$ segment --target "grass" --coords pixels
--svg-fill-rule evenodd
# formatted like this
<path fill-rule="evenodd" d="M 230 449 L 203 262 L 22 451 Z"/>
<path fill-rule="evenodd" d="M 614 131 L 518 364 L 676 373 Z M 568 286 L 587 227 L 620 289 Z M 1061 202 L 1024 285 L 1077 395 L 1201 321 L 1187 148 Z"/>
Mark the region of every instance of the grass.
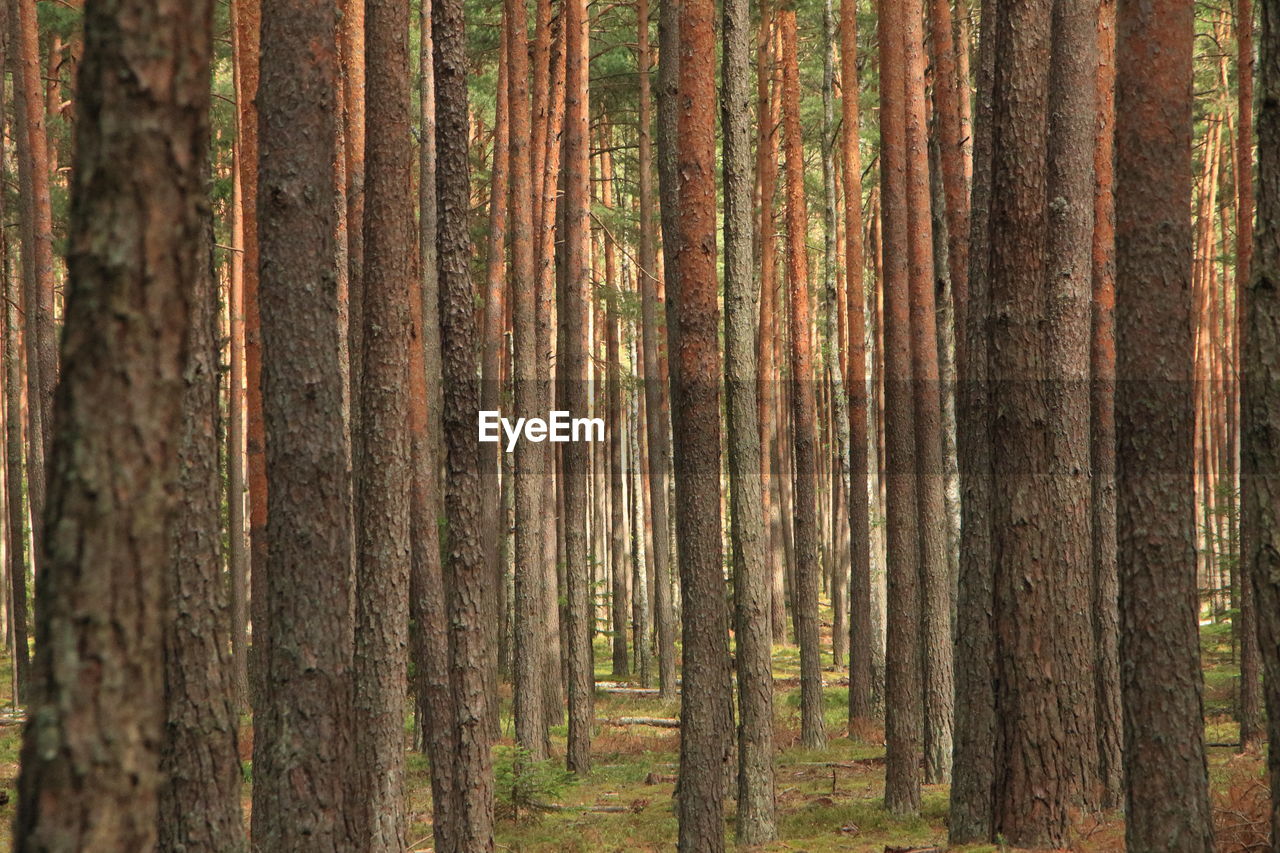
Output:
<path fill-rule="evenodd" d="M 576 808 L 550 812 L 513 807 L 510 788 L 516 784 L 512 769 L 514 751 L 509 687 L 503 686 L 502 734 L 494 754 L 501 788 L 497 793 L 497 850 L 533 853 L 608 853 L 612 851 L 664 851 L 672 849 L 677 833 L 674 793 L 679 744 L 678 731 L 651 727 L 596 725 L 593 738 L 593 770 L 583 779 L 561 772 L 566 733 L 564 724 L 553 729 L 554 758 L 520 783 L 534 792 L 529 798 L 569 807 L 620 806 L 624 811 L 605 813 Z M 844 736 L 846 688 L 839 685 L 828 654 L 824 654 L 825 677 L 832 685 L 824 690 L 825 716 L 830 742 L 824 751 L 799 748 L 798 653 L 794 647 L 780 646 L 774 649 L 774 667 L 779 686 L 775 699 L 776 783 L 780 842 L 755 849 L 762 851 L 884 851 L 886 847 L 945 846 L 948 796 L 946 785 L 925 786 L 920 815 L 907 817 L 892 815 L 883 806 L 883 742 L 878 732 L 859 742 Z M 1261 756 L 1236 754 L 1231 746 L 1210 746 L 1208 753 L 1220 851 L 1247 850 L 1266 825 L 1255 820 L 1266 808 L 1265 774 Z M 1206 742 L 1232 744 L 1238 735 L 1231 715 L 1237 672 L 1231 656 L 1230 633 L 1217 626 L 1206 626 L 1201 635 L 1205 672 Z M 411 851 L 432 849 L 429 764 L 423 756 L 409 752 L 406 767 L 406 793 Z M 10 798 L 0 808 L 0 847 L 8 848 L 16 794 L 20 727 L 0 726 L 0 783 Z M 672 717 L 678 714 L 678 702 L 664 702 L 655 697 L 596 692 L 595 715 L 599 720 L 631 716 Z M 1071 851 L 1123 850 L 1123 818 L 1114 815 L 1078 817 Z M 595 644 L 597 679 L 611 681 L 609 640 L 601 636 Z M 244 799 L 247 815 L 251 781 L 248 720 L 240 752 L 246 760 Z M 733 838 L 734 805 L 726 804 L 726 837 Z M 0 658 L 0 684 L 8 684 L 9 660 Z M 961 848 L 971 853 L 1000 850 L 1000 846 L 980 845 Z"/>

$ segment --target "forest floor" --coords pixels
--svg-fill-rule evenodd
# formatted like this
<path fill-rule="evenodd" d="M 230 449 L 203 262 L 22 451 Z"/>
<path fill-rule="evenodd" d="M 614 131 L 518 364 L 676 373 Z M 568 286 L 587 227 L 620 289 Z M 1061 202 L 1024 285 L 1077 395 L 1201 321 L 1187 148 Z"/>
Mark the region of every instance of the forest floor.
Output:
<path fill-rule="evenodd" d="M 503 686 L 502 735 L 495 748 L 497 850 L 545 853 L 592 853 L 673 850 L 677 829 L 673 795 L 679 746 L 677 730 L 644 725 L 597 724 L 593 739 L 593 770 L 578 781 L 561 770 L 567 727 L 552 729 L 556 758 L 516 775 L 509 687 Z M 906 819 L 883 810 L 883 743 L 877 732 L 857 743 L 845 735 L 847 687 L 825 653 L 827 687 L 824 691 L 829 746 L 815 752 L 799 748 L 798 651 L 792 646 L 777 646 L 774 650 L 776 775 L 779 841 L 758 851 L 877 851 L 946 847 L 948 796 L 946 785 L 925 786 L 920 816 Z M 1205 675 L 1206 736 L 1219 852 L 1230 853 L 1265 849 L 1268 794 L 1262 757 L 1236 754 L 1237 729 L 1231 717 L 1237 671 L 1232 661 L 1229 624 L 1217 623 L 1202 628 Z M 410 852 L 432 850 L 429 770 L 425 757 L 410 751 L 407 764 Z M 0 718 L 0 848 L 8 849 L 15 801 L 21 727 Z M 596 720 L 616 721 L 623 717 L 674 718 L 679 702 L 662 702 L 655 696 L 596 692 Z M 1080 816 L 1075 822 L 1071 851 L 1123 850 L 1123 820 L 1118 814 Z M 596 642 L 597 681 L 613 683 L 607 637 Z M 245 763 L 245 810 L 249 811 L 251 739 L 247 719 L 240 750 Z M 0 660 L 0 684 L 9 684 L 9 660 Z M 1002 849 L 991 844 L 961 848 L 972 853 Z M 729 804 L 727 836 L 732 837 L 733 804 Z M 823 626 L 829 651 L 829 624 Z"/>

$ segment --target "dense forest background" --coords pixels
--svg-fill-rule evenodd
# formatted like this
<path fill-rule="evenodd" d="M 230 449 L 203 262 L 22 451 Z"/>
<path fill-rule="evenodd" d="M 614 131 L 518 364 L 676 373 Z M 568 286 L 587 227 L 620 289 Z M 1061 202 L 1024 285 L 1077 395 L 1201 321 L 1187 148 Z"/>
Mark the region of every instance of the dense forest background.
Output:
<path fill-rule="evenodd" d="M 22 851 L 260 851 L 721 850 L 732 843 L 765 850 L 1280 850 L 1280 647 L 1280 2 L 1160 0 L 504 0 L 0 0 L 0 277 L 3 290 L 1 622 L 10 705 L 0 718 L 1 840 Z M 518 419 L 562 411 L 605 424 L 600 442 L 477 441 L 480 411 Z"/>

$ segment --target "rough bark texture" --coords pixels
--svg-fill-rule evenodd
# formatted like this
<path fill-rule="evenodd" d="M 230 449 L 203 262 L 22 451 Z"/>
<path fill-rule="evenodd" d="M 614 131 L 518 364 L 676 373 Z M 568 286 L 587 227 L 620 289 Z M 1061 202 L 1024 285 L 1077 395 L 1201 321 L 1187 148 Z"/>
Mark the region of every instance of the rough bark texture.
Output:
<path fill-rule="evenodd" d="M 994 603 L 991 530 L 992 460 L 989 372 L 989 221 L 992 180 L 996 0 L 983 0 L 978 66 L 971 205 L 969 293 L 958 333 L 964 337 L 957 393 L 958 421 L 958 452 L 962 494 L 961 541 L 957 607 L 955 677 L 957 695 L 966 699 L 956 704 L 953 776 L 950 797 L 949 841 L 954 844 L 984 842 L 992 838 L 996 715 L 995 710 L 993 609 Z"/>
<path fill-rule="evenodd" d="M 921 602 L 920 626 L 924 687 L 924 716 L 925 782 L 938 783 L 949 779 L 952 753 L 953 676 L 950 615 L 951 601 L 946 532 L 947 528 L 942 455 L 942 424 L 937 329 L 934 290 L 934 262 L 925 97 L 925 58 L 923 44 L 923 10 L 920 0 L 909 0 L 902 13 L 905 24 L 903 34 L 906 68 L 904 87 L 907 162 L 906 183 L 909 238 L 909 272 L 912 370 L 915 418 L 918 524 L 920 554 Z"/>
<path fill-rule="evenodd" d="M 1093 197 L 1092 177 L 1095 11 L 1046 1 L 1028 6 L 1001 8 L 998 18 L 993 127 L 995 151 L 990 227 L 991 358 L 993 437 L 993 505 L 997 731 L 994 832 L 1019 845 L 1065 844 L 1071 808 L 1092 801 L 1097 769 L 1092 680 L 1089 671 L 1093 647 L 1090 621 L 1088 371 L 1090 259 Z"/>
<path fill-rule="evenodd" d="M 604 280 L 605 300 L 604 330 L 606 367 L 605 398 L 605 418 L 608 437 L 610 596 L 612 639 L 612 675 L 626 679 L 630 674 L 627 627 L 631 608 L 627 571 L 625 503 L 623 491 L 623 424 L 620 358 L 618 292 L 621 286 L 617 261 L 617 245 L 613 235 L 602 228 L 605 260 Z M 606 125 L 601 134 L 604 147 L 600 159 L 600 195 L 602 206 L 611 212 L 614 208 L 614 179 L 611 129 Z"/>
<path fill-rule="evenodd" d="M 435 115 L 432 2 L 424 0 L 420 13 L 419 79 L 422 141 L 419 151 L 419 225 L 420 279 L 409 300 L 414 339 L 410 355 L 410 420 L 412 457 L 410 615 L 415 630 L 410 644 L 415 664 L 416 714 L 423 748 L 430 760 L 434 844 L 438 853 L 455 853 L 457 828 L 453 757 L 456 721 L 450 685 L 448 621 L 440 547 L 441 487 L 441 389 L 435 378 L 441 375 L 441 355 L 438 292 Z"/>
<path fill-rule="evenodd" d="M 39 478 L 48 479 L 49 473 L 44 466 L 51 463 L 54 388 L 58 380 L 58 343 L 54 312 L 55 286 L 50 178 L 49 140 L 42 91 L 44 79 L 41 63 L 36 0 L 11 0 L 17 8 L 11 23 L 16 28 L 14 51 L 16 100 L 22 105 L 17 119 L 19 132 L 25 128 L 29 182 L 27 195 L 31 220 L 30 241 L 24 244 L 24 255 L 31 255 L 28 314 L 34 332 L 27 350 L 36 357 L 28 362 L 29 409 L 38 405 L 40 418 L 31 422 L 32 432 L 41 439 L 40 467 L 31 466 Z M 34 509 L 43 510 L 42 500 Z"/>
<path fill-rule="evenodd" d="M 933 67 L 933 105 L 947 223 L 946 257 L 952 290 L 955 329 L 962 329 L 965 323 L 964 310 L 968 303 L 970 190 L 965 164 L 965 151 L 968 141 L 961 99 L 967 96 L 969 81 L 967 74 L 961 76 L 958 52 L 968 53 L 966 44 L 957 51 L 950 0 L 929 0 L 929 25 L 930 51 Z M 958 5 L 957 14 L 962 17 L 969 13 L 962 0 Z M 963 340 L 957 336 L 958 350 L 963 351 Z"/>
<path fill-rule="evenodd" d="M 527 12 L 523 0 L 509 0 L 506 5 L 508 21 L 508 53 L 510 160 L 510 212 L 514 395 L 517 417 L 538 417 L 543 403 L 538 374 L 536 291 L 528 285 L 534 278 L 533 192 L 529 142 L 531 118 L 529 100 L 529 62 L 526 44 Z M 514 712 L 517 742 L 537 761 L 547 758 L 548 727 L 543 707 L 543 583 L 545 578 L 542 560 L 544 548 L 542 520 L 543 494 L 550 484 L 544 472 L 544 447 L 523 441 L 516 448 L 514 483 L 515 527 L 514 618 Z"/>
<path fill-rule="evenodd" d="M 22 368 L 21 339 L 23 332 L 20 311 L 22 281 L 9 273 L 13 242 L 4 238 L 0 260 L 5 277 L 5 331 L 3 349 L 5 377 L 4 383 L 5 427 L 5 505 L 7 509 L 5 549 L 12 630 L 15 704 L 25 706 L 30 696 L 31 678 L 27 590 L 27 510 L 23 486 L 24 468 L 22 427 Z M 0 42 L 8 46 L 8 4 L 0 7 Z M 4 119 L 0 116 L 0 137 L 3 132 Z M 0 162 L 4 151 L 0 146 Z M 0 60 L 0 69 L 6 65 Z"/>
<path fill-rule="evenodd" d="M 413 279 L 413 202 L 408 39 L 409 0 L 368 0 L 365 6 L 365 59 L 369 83 L 364 185 L 368 193 L 360 223 L 350 222 L 352 230 L 361 227 L 366 254 L 363 267 L 361 376 L 355 387 L 359 389 L 360 431 L 356 438 L 357 503 L 356 620 L 354 676 L 357 805 L 353 815 L 364 850 L 399 853 L 405 845 L 404 780 L 404 704 L 406 696 L 408 605 L 410 562 L 409 522 L 411 475 L 408 388 L 410 329 L 409 302 Z"/>
<path fill-rule="evenodd" d="M 337 108 L 340 85 L 336 8 L 300 1 L 265 5 L 262 17 L 262 83 L 259 93 L 259 216 L 264 424 L 268 494 L 265 605 L 267 639 L 260 709 L 255 708 L 253 839 L 263 849 L 339 851 L 351 844 L 346 787 L 351 758 L 352 570 L 353 562 L 351 456 L 346 420 L 348 405 L 344 356 L 346 331 L 342 287 L 346 267 L 338 238 L 344 205 L 337 162 L 341 129 Z"/>
<path fill-rule="evenodd" d="M 640 210 L 640 267 L 642 326 L 641 344 L 643 360 L 649 494 L 654 546 L 652 552 L 654 587 L 653 601 L 658 655 L 660 695 L 667 701 L 675 697 L 676 675 L 674 643 L 676 629 L 671 598 L 671 562 L 667 472 L 670 464 L 669 402 L 659 363 L 662 329 L 659 313 L 659 288 L 652 174 L 649 36 L 648 0 L 638 0 L 637 8 L 641 23 L 638 38 L 640 124 L 638 146 L 639 166 L 638 187 Z"/>
<path fill-rule="evenodd" d="M 676 282 L 670 296 L 676 329 L 673 339 L 672 423 L 675 437 L 676 493 L 676 525 L 681 583 L 683 652 L 678 806 L 680 851 L 713 853 L 724 849 L 723 801 L 732 758 L 732 692 L 728 643 L 728 613 L 723 576 L 720 465 L 720 392 L 719 315 L 716 267 L 715 79 L 701 63 L 714 54 L 714 1 L 681 0 L 679 12 L 679 57 L 676 159 L 680 180 L 678 192 L 679 241 L 675 249 Z"/>
<path fill-rule="evenodd" d="M 886 671 L 886 806 L 895 813 L 914 813 L 920 804 L 923 725 L 920 616 L 919 547 L 916 490 L 917 473 L 913 402 L 912 349 L 909 298 L 906 121 L 903 100 L 906 73 L 903 10 L 897 3 L 881 0 L 879 11 L 881 150 L 883 217 L 885 413 L 886 475 L 887 557 L 889 562 Z"/>
<path fill-rule="evenodd" d="M 1249 549 L 1241 552 L 1255 594 L 1270 742 L 1280 744 L 1280 503 L 1275 500 L 1280 491 L 1280 342 L 1280 1 L 1262 0 L 1258 64 L 1258 158 L 1257 214 L 1252 273 L 1246 292 L 1242 400 L 1242 484 L 1244 488 L 1243 542 Z M 1267 754 L 1271 785 L 1271 837 L 1280 839 L 1280 750 L 1273 749 Z"/>
<path fill-rule="evenodd" d="M 762 844 L 777 838 L 773 762 L 773 689 L 769 581 L 765 558 L 766 536 L 761 502 L 759 413 L 757 407 L 757 331 L 759 286 L 752 267 L 752 163 L 750 147 L 750 20 L 747 0 L 729 0 L 724 4 L 722 22 L 722 97 L 724 217 L 725 335 L 725 379 L 734 595 L 735 658 L 739 691 L 737 840 L 743 844 Z"/>
<path fill-rule="evenodd" d="M 863 281 L 862 198 L 859 116 L 859 84 L 857 62 L 857 0 L 841 0 L 841 63 L 843 147 L 842 152 L 848 317 L 846 387 L 848 398 L 850 474 L 849 511 L 851 554 L 849 667 L 850 671 L 849 712 L 849 735 L 856 737 L 864 732 L 872 717 L 872 661 L 870 531 L 868 489 L 868 405 L 865 340 L 866 334 L 866 298 Z"/>
<path fill-rule="evenodd" d="M 1118 3 L 1116 122 L 1116 150 L 1117 534 L 1120 595 L 1120 646 L 1125 735 L 1126 841 L 1130 850 L 1208 851 L 1212 845 L 1203 735 L 1202 684 L 1197 633 L 1194 538 L 1191 280 L 1191 177 L 1193 8 L 1189 0 L 1122 1 Z"/>
<path fill-rule="evenodd" d="M 480 333 L 480 409 L 492 411 L 502 408 L 504 362 L 506 354 L 506 239 L 511 147 L 509 124 L 509 75 L 507 50 L 499 50 L 488 207 L 488 233 L 486 243 L 482 322 Z M 486 648 L 489 662 L 485 669 L 489 703 L 491 734 L 497 734 L 497 685 L 502 616 L 499 590 L 503 587 L 504 548 L 507 530 L 501 477 L 504 457 L 500 443 L 480 447 L 480 490 L 482 527 L 481 542 L 489 579 L 482 590 L 483 626 L 487 633 Z M 498 41 L 505 44 L 510 28 L 504 11 Z"/>
<path fill-rule="evenodd" d="M 40 377 L 42 328 L 39 317 L 44 270 L 44 243 L 39 234 L 39 196 L 35 177 L 44 169 L 32 152 L 43 151 L 43 147 L 33 147 L 32 136 L 44 122 L 28 120 L 28 112 L 33 109 L 42 114 L 38 100 L 35 107 L 28 107 L 28 98 L 23 82 L 27 72 L 25 38 L 21 30 L 23 0 L 9 0 L 9 22 L 14 50 L 8 52 L 8 59 L 16 84 L 14 90 L 14 109 L 15 127 L 28 128 L 28 132 L 15 132 L 15 150 L 19 176 L 19 211 L 22 271 L 21 308 L 24 318 L 24 346 L 27 402 L 26 445 L 27 490 L 33 522 L 31 548 L 33 571 L 38 573 L 44 554 L 42 521 L 45 511 L 47 474 L 46 467 L 45 421 L 49 415 L 43 408 Z"/>
<path fill-rule="evenodd" d="M 559 314 L 565 341 L 556 375 L 563 388 L 565 408 L 579 418 L 587 413 L 589 301 L 590 278 L 589 237 L 590 172 L 587 143 L 588 123 L 588 22 L 585 0 L 569 0 L 565 6 L 566 81 L 563 168 L 565 190 L 564 207 L 564 302 Z M 590 771 L 590 745 L 593 720 L 594 669 L 591 643 L 593 613 L 591 599 L 587 536 L 589 461 L 590 445 L 574 441 L 563 449 L 565 505 L 566 570 L 569 737 L 566 766 L 581 775 Z"/>
<path fill-rule="evenodd" d="M 240 802 L 241 771 L 237 743 L 238 716 L 233 703 L 227 613 L 227 590 L 221 571 L 218 364 L 218 306 L 211 257 L 212 221 L 206 221 L 210 237 L 198 245 L 204 254 L 200 274 L 190 280 L 189 354 L 184 370 L 183 421 L 179 437 L 178 510 L 172 524 L 164 637 L 166 726 L 160 766 L 165 780 L 160 793 L 159 844 L 160 850 L 246 851 Z"/>
<path fill-rule="evenodd" d="M 1254 29 L 1252 0 L 1238 0 L 1236 13 L 1237 71 L 1236 182 L 1236 317 L 1237 351 L 1241 350 L 1247 337 L 1245 329 L 1247 296 L 1252 270 L 1254 207 L 1253 162 L 1254 141 L 1253 124 Z M 1238 714 L 1242 751 L 1256 747 L 1263 737 L 1258 622 L 1256 599 L 1246 563 L 1240 562 L 1238 634 L 1240 665 L 1240 680 Z M 1241 535 L 1237 543 L 1238 555 L 1250 554 L 1246 532 L 1241 528 Z M 1248 512 L 1243 507 L 1244 492 L 1252 486 L 1241 480 L 1242 516 Z"/>
<path fill-rule="evenodd" d="M 485 853 L 493 849 L 493 776 L 488 725 L 487 665 L 484 589 L 491 581 L 484 561 L 480 512 L 480 453 L 475 437 L 475 415 L 479 402 L 476 359 L 475 286 L 470 276 L 468 126 L 464 17 L 462 0 L 437 0 L 432 9 L 436 93 L 439 314 L 443 380 L 441 430 L 445 444 L 443 554 L 449 630 L 450 686 L 456 722 L 454 737 L 455 843 L 458 851 Z"/>
<path fill-rule="evenodd" d="M 809 749 L 824 747 L 826 736 L 823 718 L 818 601 L 820 575 L 817 494 L 816 376 L 811 335 L 806 240 L 807 216 L 805 208 L 803 146 L 800 123 L 800 99 L 795 4 L 788 0 L 779 7 L 778 21 L 782 43 L 783 87 L 783 139 L 786 181 L 787 265 L 791 378 L 789 384 L 795 471 L 795 543 L 796 551 L 794 611 L 797 637 L 801 653 L 801 742 Z"/>
<path fill-rule="evenodd" d="M 1094 670 L 1100 806 L 1113 809 L 1123 804 L 1122 763 L 1123 730 L 1120 688 L 1118 586 L 1116 553 L 1115 432 L 1114 396 L 1115 392 L 1115 231 L 1113 186 L 1115 46 L 1115 0 L 1102 0 L 1098 7 L 1094 164 L 1094 219 L 1092 269 L 1091 411 L 1092 509 L 1093 540 L 1092 615 L 1096 653 Z"/>
<path fill-rule="evenodd" d="M 23 743 L 14 850 L 28 851 L 149 850 L 156 845 L 165 703 L 164 630 L 171 527 L 178 504 L 176 478 L 192 296 L 190 282 L 211 276 L 206 183 L 212 18 L 211 1 L 158 5 L 140 0 L 91 0 L 85 10 L 85 39 L 70 222 L 69 287 L 63 378 L 57 398 L 44 557 L 39 579 L 34 695 Z"/>

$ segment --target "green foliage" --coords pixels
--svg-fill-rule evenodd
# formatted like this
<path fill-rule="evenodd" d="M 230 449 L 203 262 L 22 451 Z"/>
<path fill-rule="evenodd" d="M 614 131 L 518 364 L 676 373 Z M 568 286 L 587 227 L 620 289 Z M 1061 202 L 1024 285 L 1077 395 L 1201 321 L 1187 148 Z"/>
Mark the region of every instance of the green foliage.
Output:
<path fill-rule="evenodd" d="M 518 817 L 521 809 L 555 800 L 575 778 L 555 761 L 533 761 L 527 749 L 517 746 L 496 746 L 493 750 L 493 757 L 496 801 L 511 816 Z"/>

